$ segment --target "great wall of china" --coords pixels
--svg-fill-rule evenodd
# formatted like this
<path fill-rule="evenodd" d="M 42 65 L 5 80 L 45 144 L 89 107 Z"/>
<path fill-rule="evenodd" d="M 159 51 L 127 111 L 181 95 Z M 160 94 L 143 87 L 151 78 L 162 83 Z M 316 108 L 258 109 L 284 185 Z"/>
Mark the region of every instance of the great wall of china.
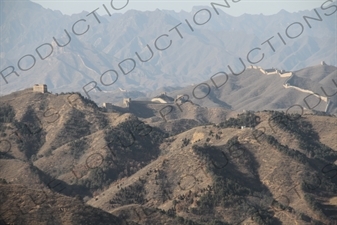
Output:
<path fill-rule="evenodd" d="M 163 99 L 159 96 L 155 97 L 150 100 L 146 101 L 133 100 L 130 98 L 123 98 L 123 106 L 125 107 L 120 107 L 114 106 L 110 103 L 103 103 L 103 107 L 109 110 L 122 110 L 128 112 L 133 108 L 137 108 L 141 106 L 146 107 L 150 105 L 162 105 L 160 106 L 172 105 L 182 97 L 182 95 L 178 95 L 175 99 L 172 98 L 171 100 Z M 322 96 L 310 90 L 300 88 L 296 86 L 290 85 L 288 82 L 293 78 L 294 74 L 293 72 L 287 72 L 283 70 L 273 69 L 275 68 L 269 69 L 263 69 L 262 67 L 258 66 L 251 65 L 248 69 L 252 69 L 259 70 L 263 74 L 268 75 L 266 76 L 273 75 L 277 75 L 283 78 L 287 78 L 282 86 L 285 88 L 292 88 L 297 90 L 303 93 L 307 93 L 315 96 L 326 103 L 325 112 L 328 112 L 329 108 L 331 102 L 329 97 Z M 327 65 L 323 62 L 321 62 L 321 65 Z M 162 93 L 162 95 L 166 95 L 166 93 Z"/>
<path fill-rule="evenodd" d="M 288 77 L 288 79 L 284 82 L 283 87 L 287 89 L 288 88 L 293 88 L 299 91 L 304 93 L 308 93 L 315 96 L 320 99 L 327 103 L 325 110 L 325 112 L 327 112 L 329 108 L 330 103 L 331 103 L 329 98 L 325 96 L 317 95 L 319 94 L 315 93 L 312 91 L 293 86 L 288 83 L 289 79 L 290 81 L 294 75 L 293 72 L 286 72 L 282 70 L 278 70 L 273 68 L 271 69 L 263 69 L 262 67 L 250 65 L 249 69 L 254 69 L 258 70 L 262 73 L 266 75 L 278 75 L 283 78 Z M 325 62 L 321 62 L 321 65 L 326 65 Z"/>

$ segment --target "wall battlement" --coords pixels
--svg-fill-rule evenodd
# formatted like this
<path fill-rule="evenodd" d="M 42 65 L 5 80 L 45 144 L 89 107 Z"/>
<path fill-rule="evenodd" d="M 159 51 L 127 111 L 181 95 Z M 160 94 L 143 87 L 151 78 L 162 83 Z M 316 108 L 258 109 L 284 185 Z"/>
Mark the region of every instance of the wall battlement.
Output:
<path fill-rule="evenodd" d="M 273 69 L 264 69 L 261 67 L 252 65 L 248 68 L 253 69 L 261 70 L 259 71 L 266 75 L 279 75 L 281 77 L 290 77 L 292 76 L 292 72 L 285 72 L 285 71 L 272 68 Z"/>

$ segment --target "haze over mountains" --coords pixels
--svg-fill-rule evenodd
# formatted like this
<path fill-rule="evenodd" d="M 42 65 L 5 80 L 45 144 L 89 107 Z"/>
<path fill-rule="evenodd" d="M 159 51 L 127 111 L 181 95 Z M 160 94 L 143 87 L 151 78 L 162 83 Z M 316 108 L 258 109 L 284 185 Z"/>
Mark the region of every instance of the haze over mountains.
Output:
<path fill-rule="evenodd" d="M 119 88 L 135 92 L 135 97 L 143 96 L 138 90 L 145 94 L 163 87 L 183 87 L 205 81 L 216 73 L 223 71 L 230 74 L 229 65 L 236 72 L 243 70 L 239 58 L 243 59 L 247 67 L 251 64 L 246 59 L 248 52 L 255 48 L 261 48 L 261 52 L 254 51 L 251 60 L 258 61 L 263 51 L 265 57 L 258 65 L 264 68 L 275 68 L 294 71 L 307 67 L 317 65 L 322 61 L 332 66 L 336 66 L 336 22 L 335 4 L 328 1 L 315 11 L 304 11 L 297 13 L 289 13 L 283 10 L 273 16 L 254 15 L 230 16 L 225 12 L 233 7 L 240 7 L 241 2 L 235 3 L 228 1 L 228 8 L 216 6 L 219 16 L 211 5 L 203 7 L 194 7 L 192 12 L 159 10 L 143 12 L 131 10 L 123 14 L 116 13 L 111 16 L 99 16 L 97 10 L 97 20 L 92 13 L 85 12 L 70 16 L 63 15 L 59 12 L 45 9 L 29 1 L 21 2 L 3 2 L 1 10 L 1 62 L 0 66 L 4 76 L 10 73 L 12 69 L 6 67 L 13 66 L 20 76 L 18 77 L 13 73 L 6 78 L 8 85 L 1 76 L 1 95 L 30 87 L 36 83 L 46 83 L 52 92 L 63 92 L 78 91 L 85 95 L 82 87 L 92 81 L 97 82 L 98 87 L 111 95 L 124 97 Z M 108 70 L 116 70 L 119 79 L 113 84 L 105 87 L 100 81 L 101 75 Z M 135 59 L 135 70 L 124 76 L 118 64 L 128 58 Z M 112 83 L 116 78 L 115 72 L 109 72 L 103 78 L 102 83 Z M 121 66 L 126 73 L 134 66 L 132 60 L 127 60 Z M 74 28 L 77 33 L 84 32 L 90 24 L 88 32 L 80 36 L 73 34 L 72 27 L 75 22 L 82 19 Z M 153 56 L 148 62 L 141 62 L 134 52 L 138 52 L 142 59 L 149 59 L 151 55 L 147 45 L 153 50 Z M 58 47 L 53 38 L 54 36 L 61 46 L 69 42 L 64 30 L 68 31 L 71 38 L 69 44 L 64 47 Z M 26 56 L 20 61 L 19 66 L 28 71 L 22 71 L 18 68 L 18 60 L 28 54 L 33 55 L 36 61 L 33 67 L 33 56 Z M 204 23 L 211 13 L 211 17 L 205 25 L 197 25 L 194 23 Z M 169 36 L 162 36 L 155 47 L 155 40 L 164 33 Z M 157 50 L 167 46 L 172 39 L 170 47 L 163 51 Z M 46 60 L 41 59 L 35 50 L 38 46 L 40 55 Z M 102 92 L 92 90 L 89 94 L 94 95 Z M 192 32 L 185 19 L 194 27 Z M 316 18 L 305 21 L 304 16 Z M 272 44 L 275 51 L 268 45 L 267 40 Z M 278 33 L 282 36 L 286 44 L 279 38 Z M 299 24 L 304 25 L 302 34 Z M 174 28 L 178 25 L 180 35 Z M 51 54 L 51 46 L 44 43 L 52 44 L 53 50 Z M 292 39 L 288 36 L 296 37 L 299 33 L 299 37 Z M 94 86 L 89 84 L 87 90 Z M 218 3 L 225 4 L 220 1 L 214 1 Z M 317 20 L 320 15 L 322 21 Z M 193 17 L 197 14 L 194 22 Z"/>
<path fill-rule="evenodd" d="M 233 224 L 276 225 L 287 224 L 310 225 L 337 225 L 337 116 L 337 8 L 336 1 L 322 1 L 322 6 L 314 10 L 289 13 L 283 10 L 273 16 L 255 15 L 230 16 L 226 12 L 245 3 L 240 1 L 215 1 L 207 6 L 195 6 L 191 12 L 160 10 L 143 12 L 132 10 L 125 13 L 99 16 L 104 9 L 100 4 L 98 11 L 66 16 L 57 11 L 47 10 L 28 0 L 1 2 L 0 74 L 0 224 L 63 225 L 224 225 Z M 38 93 L 31 88 L 35 83 L 48 85 L 48 92 Z M 98 107 L 102 102 L 115 104 Z M 107 10 L 114 10 L 107 4 Z M 250 68 L 253 61 L 258 63 Z M 82 87 L 90 83 L 84 91 Z"/>

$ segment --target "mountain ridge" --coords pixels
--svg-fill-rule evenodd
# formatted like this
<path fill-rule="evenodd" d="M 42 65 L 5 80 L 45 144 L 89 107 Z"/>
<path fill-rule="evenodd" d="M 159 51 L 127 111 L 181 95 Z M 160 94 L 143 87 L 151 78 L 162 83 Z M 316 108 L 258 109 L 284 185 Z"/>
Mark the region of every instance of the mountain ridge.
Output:
<path fill-rule="evenodd" d="M 190 104 L 183 105 L 181 114 L 165 116 L 167 122 L 151 117 L 144 119 L 116 108 L 112 111 L 107 111 L 78 93 L 61 94 L 37 93 L 29 89 L 0 97 L 0 174 L 2 195 L 8 196 L 0 200 L 0 216 L 7 222 L 34 224 L 51 224 L 46 221 L 60 221 L 64 224 L 96 224 L 112 224 L 99 217 L 109 218 L 119 224 L 125 223 L 134 224 L 235 224 L 241 222 L 259 224 L 287 224 L 291 223 L 306 224 L 314 223 L 335 224 L 336 206 L 334 195 L 336 184 L 334 173 L 337 158 L 335 133 L 337 122 L 336 117 L 329 115 L 319 116 L 307 110 L 299 114 L 270 111 L 256 112 L 248 111 L 239 114 L 223 108 L 207 108 Z M 85 222 L 88 215 L 82 215 L 79 211 L 84 207 L 93 214 L 92 220 Z M 34 205 L 29 196 L 41 204 Z M 35 217 L 45 211 L 47 216 Z M 49 197 L 46 201 L 42 189 Z M 21 198 L 10 198 L 19 194 Z M 65 208 L 60 215 L 59 208 Z M 318 186 L 316 175 L 320 181 Z M 29 185 L 29 190 L 24 187 Z"/>
<path fill-rule="evenodd" d="M 280 32 L 292 22 L 297 21 L 306 26 L 303 16 L 318 17 L 313 10 L 290 14 L 291 16 L 281 18 L 283 13 L 272 16 L 244 16 L 236 18 L 228 15 L 224 12 L 213 16 L 205 26 L 194 26 L 193 32 L 184 21 L 188 15 L 162 11 L 143 12 L 133 11 L 111 17 L 103 16 L 98 16 L 100 23 L 91 15 L 86 17 L 87 22 L 80 21 L 76 25 L 76 32 L 82 33 L 86 31 L 87 25 L 91 25 L 88 33 L 78 36 L 73 34 L 70 26 L 75 20 L 83 19 L 85 13 L 62 17 L 57 13 L 39 8 L 39 13 L 47 18 L 50 22 L 49 26 L 40 21 L 35 23 L 31 16 L 24 13 L 27 18 L 18 15 L 21 9 L 18 5 L 15 14 L 5 18 L 2 27 L 4 34 L 1 41 L 1 69 L 5 77 L 12 69 L 7 67 L 13 65 L 21 77 L 18 77 L 13 73 L 8 76 L 8 85 L 2 77 L 1 89 L 3 94 L 16 90 L 26 88 L 36 83 L 47 83 L 51 90 L 62 92 L 69 90 L 75 90 L 83 93 L 83 86 L 93 81 L 97 82 L 100 89 L 107 91 L 116 90 L 118 84 L 120 88 L 132 90 L 152 91 L 161 87 L 186 85 L 191 83 L 190 78 L 195 78 L 194 83 L 201 81 L 211 74 L 226 69 L 225 65 L 240 66 L 237 59 L 246 55 L 249 50 L 271 37 Z M 325 61 L 331 65 L 335 65 L 333 48 L 329 47 L 336 41 L 332 14 L 329 9 L 326 17 L 318 7 L 317 11 L 322 17 L 322 21 L 309 20 L 312 28 L 305 28 L 303 34 L 305 41 L 301 38 L 295 40 L 287 41 L 287 46 L 280 43 L 276 45 L 276 56 L 266 58 L 260 66 L 267 67 L 271 65 L 287 70 L 293 70 L 316 64 L 321 61 Z M 36 64 L 31 70 L 21 71 L 17 68 L 17 59 L 28 53 L 33 54 L 36 60 Z M 34 50 L 38 47 L 44 57 L 48 55 L 51 50 L 47 43 L 56 46 L 52 38 L 55 37 L 60 43 L 65 44 L 67 40 L 64 28 L 68 31 L 72 39 L 68 47 L 56 47 L 48 58 L 42 61 Z M 167 51 L 158 51 L 154 45 L 155 39 L 162 34 L 168 34 L 172 36 L 172 45 Z M 126 76 L 120 71 L 119 65 L 122 60 L 132 57 L 137 60 L 136 69 Z M 150 61 L 141 64 L 135 54 L 137 50 L 144 59 L 150 57 L 150 51 L 145 47 L 148 43 L 155 52 Z M 104 76 L 103 82 L 110 84 L 117 78 L 116 85 L 105 86 L 100 83 L 100 78 L 104 72 L 111 69 L 118 71 L 118 77 L 113 73 Z M 12 22 L 18 26 L 29 23 L 29 29 L 14 32 L 6 25 Z M 33 62 L 33 57 L 27 56 L 21 61 L 20 67 L 28 69 Z M 175 30 L 168 31 L 181 22 L 182 39 Z M 123 64 L 125 72 L 130 70 L 133 66 L 130 60 Z M 164 36 L 158 44 L 166 47 L 169 39 Z M 145 19 L 135 21 L 130 15 L 138 16 Z M 19 38 L 10 38 L 13 34 L 17 37 L 26 36 L 26 41 Z M 29 83 L 21 81 L 24 77 L 29 77 Z M 273 53 L 269 48 L 265 54 Z M 194 18 L 187 18 L 192 24 Z M 260 21 L 255 24 L 251 21 Z M 43 30 L 45 35 L 40 36 Z"/>

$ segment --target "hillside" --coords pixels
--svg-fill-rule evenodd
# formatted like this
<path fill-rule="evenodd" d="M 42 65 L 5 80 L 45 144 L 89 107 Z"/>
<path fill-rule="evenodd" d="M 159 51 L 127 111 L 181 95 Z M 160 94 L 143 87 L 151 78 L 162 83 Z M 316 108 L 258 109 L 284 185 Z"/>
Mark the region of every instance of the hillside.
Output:
<path fill-rule="evenodd" d="M 295 105 L 299 105 L 304 109 L 325 112 L 329 114 L 337 114 L 337 67 L 326 65 L 320 65 L 312 66 L 296 71 L 288 71 L 292 73 L 291 77 L 282 77 L 278 74 L 264 74 L 261 70 L 268 70 L 265 68 L 248 68 L 241 74 L 237 76 L 230 74 L 226 76 L 222 74 L 212 77 L 198 84 L 167 91 L 167 95 L 172 96 L 185 95 L 184 99 L 188 99 L 196 105 L 207 107 L 218 107 L 239 112 L 246 110 L 260 111 L 265 110 L 281 110 L 285 111 Z M 327 102 L 325 98 L 329 99 L 329 109 L 327 110 Z M 181 105 L 181 108 L 187 107 L 190 103 Z M 285 88 L 285 84 L 294 88 Z M 175 106 L 177 112 L 179 112 L 178 106 Z"/>
<path fill-rule="evenodd" d="M 63 225 L 78 224 L 88 225 L 95 224 L 113 224 L 118 225 L 123 223 L 123 220 L 103 211 L 84 204 L 80 199 L 72 197 L 68 197 L 51 191 L 47 189 L 33 189 L 28 186 L 26 186 L 19 184 L 0 184 L 1 194 L 1 224 L 25 224 L 48 225 L 65 224 Z"/>
<path fill-rule="evenodd" d="M 273 111 L 248 112 L 240 113 L 227 109 L 206 108 L 191 104 L 183 105 L 185 111 L 167 117 L 167 121 L 158 121 L 155 116 L 140 119 L 133 113 L 115 110 L 111 112 L 99 107 L 92 101 L 77 93 L 58 94 L 36 93 L 26 89 L 0 98 L 0 168 L 1 188 L 0 215 L 3 223 L 26 224 L 178 224 L 328 224 L 337 224 L 337 175 L 337 144 L 336 140 L 337 120 L 335 116 L 320 116 L 306 110 L 302 115 Z M 200 116 L 206 117 L 201 121 Z"/>

